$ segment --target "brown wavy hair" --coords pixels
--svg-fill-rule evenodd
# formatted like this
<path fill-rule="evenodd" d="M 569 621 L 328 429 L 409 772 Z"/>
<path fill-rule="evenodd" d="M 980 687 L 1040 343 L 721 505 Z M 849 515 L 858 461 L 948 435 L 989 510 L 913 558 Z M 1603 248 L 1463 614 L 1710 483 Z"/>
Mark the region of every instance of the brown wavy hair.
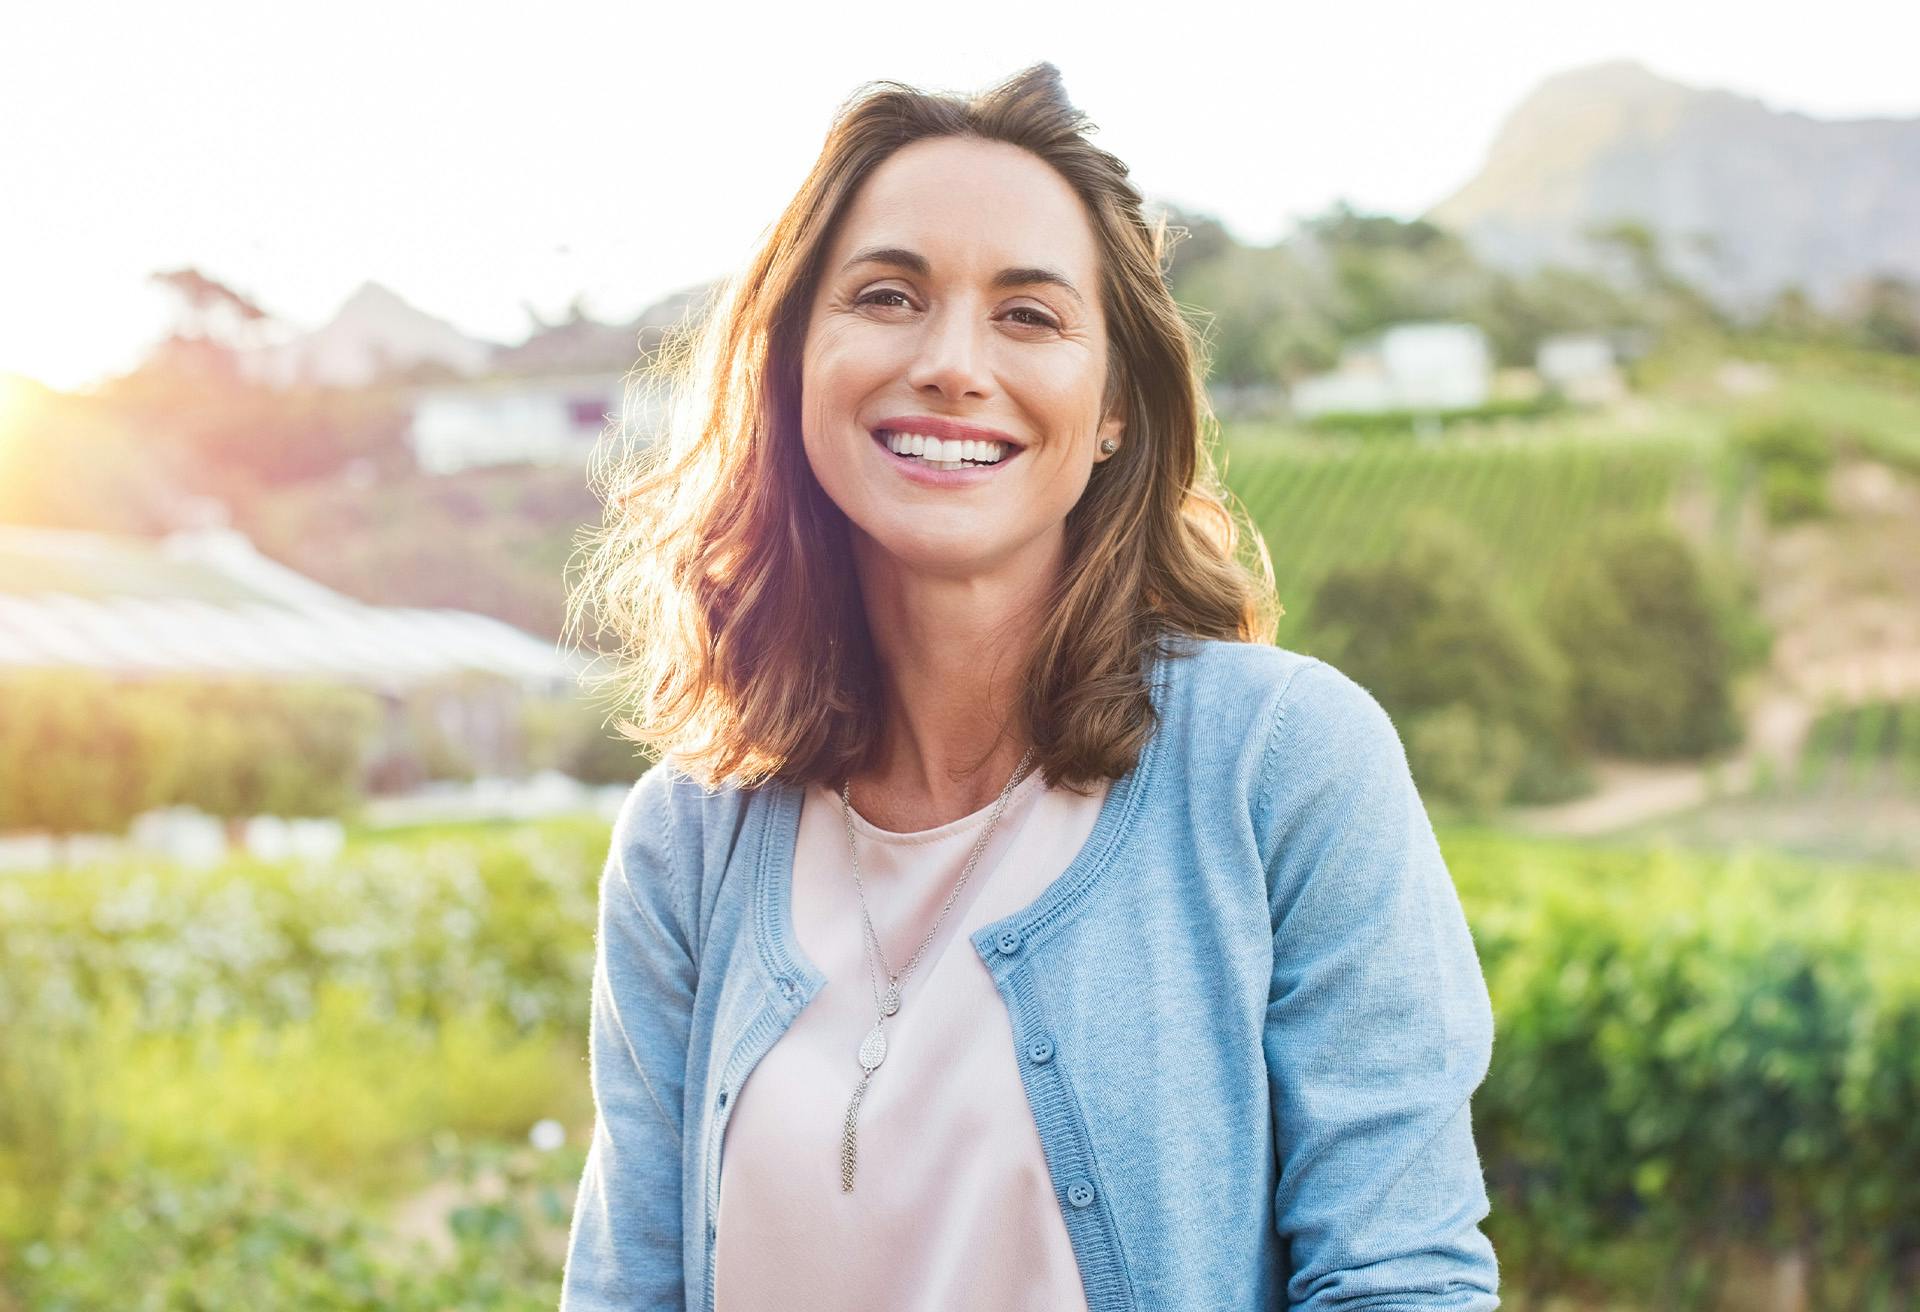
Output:
<path fill-rule="evenodd" d="M 631 382 L 665 421 L 652 441 L 625 423 L 596 452 L 590 477 L 607 513 L 579 544 L 586 561 L 568 595 L 570 633 L 592 612 L 611 672 L 589 677 L 616 689 L 621 732 L 708 786 L 837 782 L 867 763 L 882 731 L 879 673 L 852 564 L 846 518 L 815 480 L 801 445 L 801 361 L 813 293 L 834 229 L 864 180 L 897 149 L 921 139 L 952 136 L 1013 143 L 1052 165 L 1082 199 L 1101 253 L 1101 295 L 1110 337 L 1104 411 L 1124 403 L 1126 441 L 1099 464 L 1065 524 L 1067 562 L 1047 602 L 1018 707 L 1048 783 L 1080 786 L 1127 772 L 1155 726 L 1144 660 L 1170 634 L 1271 643 L 1279 608 L 1267 547 L 1222 485 L 1210 455 L 1215 422 L 1202 389 L 1204 343 L 1171 295 L 1164 268 L 1172 247 L 1164 215 L 1149 219 L 1124 163 L 1085 139 L 1093 125 L 1067 100 L 1058 69 L 1040 62 L 976 97 L 931 94 L 891 80 L 866 84 L 841 106 L 815 164 L 745 270 L 722 283 Z"/>

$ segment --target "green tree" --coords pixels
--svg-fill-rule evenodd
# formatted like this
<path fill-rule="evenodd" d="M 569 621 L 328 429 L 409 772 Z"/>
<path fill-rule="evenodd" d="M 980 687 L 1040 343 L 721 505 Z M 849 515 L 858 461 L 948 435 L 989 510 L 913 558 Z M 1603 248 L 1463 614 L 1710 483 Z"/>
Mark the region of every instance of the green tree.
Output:
<path fill-rule="evenodd" d="M 1609 529 L 1546 604 L 1544 618 L 1571 671 L 1574 721 L 1585 742 L 1595 748 L 1648 759 L 1695 758 L 1738 742 L 1741 730 L 1732 703 L 1734 652 L 1713 601 L 1706 576 L 1688 543 L 1662 524 Z"/>
<path fill-rule="evenodd" d="M 1562 796 L 1578 784 L 1567 731 L 1567 673 L 1564 662 L 1527 615 L 1509 600 L 1507 584 L 1475 537 L 1454 518 L 1430 510 L 1409 518 L 1397 550 L 1386 560 L 1335 568 L 1315 591 L 1305 620 L 1314 651 L 1370 690 L 1401 728 L 1415 777 L 1429 793 L 1470 808 Z"/>

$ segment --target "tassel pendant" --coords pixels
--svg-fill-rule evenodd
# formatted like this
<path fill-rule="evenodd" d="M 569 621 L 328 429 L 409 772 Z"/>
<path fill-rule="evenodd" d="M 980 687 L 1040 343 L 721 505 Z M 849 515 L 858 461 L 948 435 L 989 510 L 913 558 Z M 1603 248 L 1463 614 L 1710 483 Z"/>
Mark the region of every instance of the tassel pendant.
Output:
<path fill-rule="evenodd" d="M 851 1098 L 844 1120 L 840 1154 L 842 1193 L 852 1193 L 857 1156 L 856 1129 L 858 1110 L 874 1067 L 867 1066 Z"/>

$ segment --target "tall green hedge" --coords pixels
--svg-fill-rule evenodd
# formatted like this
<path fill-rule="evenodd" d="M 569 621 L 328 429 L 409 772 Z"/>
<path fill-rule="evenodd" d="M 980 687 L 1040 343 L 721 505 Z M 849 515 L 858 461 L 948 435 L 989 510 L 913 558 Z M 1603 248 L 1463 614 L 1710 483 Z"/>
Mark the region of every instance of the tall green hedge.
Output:
<path fill-rule="evenodd" d="M 184 678 L 121 680 L 85 671 L 29 672 L 0 679 L 0 829 L 40 829 L 60 833 L 122 831 L 134 816 L 155 806 L 190 805 L 215 816 L 320 816 L 342 814 L 359 800 L 363 767 L 379 726 L 382 707 L 373 693 L 316 682 Z"/>
<path fill-rule="evenodd" d="M 1881 1278 L 1920 1268 L 1920 885 L 1909 874 L 1817 869 L 1753 854 L 1729 859 L 1521 843 L 1489 836 L 1450 839 L 1447 850 L 1488 976 L 1498 1022 L 1493 1068 L 1475 1103 L 1476 1123 L 1496 1198 L 1494 1222 L 1520 1243 L 1514 1254 L 1548 1288 L 1597 1240 L 1635 1234 L 1657 1241 L 1681 1260 L 1722 1253 L 1733 1243 L 1803 1253 L 1822 1272 L 1864 1255 Z"/>

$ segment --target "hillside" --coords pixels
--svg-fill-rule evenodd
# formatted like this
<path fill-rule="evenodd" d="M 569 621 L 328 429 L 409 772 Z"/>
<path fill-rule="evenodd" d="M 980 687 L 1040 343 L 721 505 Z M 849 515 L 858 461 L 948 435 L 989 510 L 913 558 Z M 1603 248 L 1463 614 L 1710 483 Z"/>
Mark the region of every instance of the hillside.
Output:
<path fill-rule="evenodd" d="M 1587 227 L 1623 219 L 1643 221 L 1659 238 L 1673 268 L 1731 309 L 1757 308 L 1790 284 L 1799 284 L 1822 308 L 1839 308 L 1852 282 L 1883 271 L 1920 281 L 1920 117 L 1833 121 L 1772 109 L 1756 99 L 1722 90 L 1694 88 L 1660 77 L 1635 61 L 1620 60 L 1574 69 L 1550 78 L 1510 112 L 1477 175 L 1423 216 L 1466 237 L 1488 261 L 1516 270 L 1552 263 L 1591 268 L 1593 256 L 1580 236 Z M 1703 233 L 1716 249 L 1704 250 L 1696 242 Z"/>

